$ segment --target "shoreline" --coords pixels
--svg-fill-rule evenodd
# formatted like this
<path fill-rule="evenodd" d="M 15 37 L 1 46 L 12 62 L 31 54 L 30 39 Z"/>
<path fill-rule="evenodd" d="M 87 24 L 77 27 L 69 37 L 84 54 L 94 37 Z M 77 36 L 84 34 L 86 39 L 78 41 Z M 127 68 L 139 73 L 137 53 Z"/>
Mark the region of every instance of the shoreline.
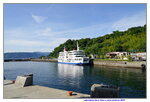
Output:
<path fill-rule="evenodd" d="M 93 65 L 99 66 L 103 66 L 116 67 L 129 68 L 133 68 L 142 69 L 142 66 L 140 65 L 144 64 L 146 67 L 146 61 L 134 61 L 130 62 L 126 61 L 101 61 L 93 60 Z M 6 62 L 21 61 L 26 61 L 41 62 L 56 62 L 57 63 L 58 62 L 57 59 L 24 59 L 22 60 L 14 60 L 4 61 Z"/>
<path fill-rule="evenodd" d="M 30 59 L 30 61 L 41 62 L 58 62 L 57 59 Z"/>

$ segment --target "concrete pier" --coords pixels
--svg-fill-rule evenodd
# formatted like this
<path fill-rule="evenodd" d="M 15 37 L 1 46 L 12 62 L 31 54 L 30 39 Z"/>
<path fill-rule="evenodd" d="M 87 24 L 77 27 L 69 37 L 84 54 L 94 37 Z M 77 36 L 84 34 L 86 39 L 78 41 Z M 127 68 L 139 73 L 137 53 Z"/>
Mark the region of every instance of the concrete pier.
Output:
<path fill-rule="evenodd" d="M 84 94 L 75 92 L 73 93 L 76 93 L 71 96 L 68 95 L 68 91 L 69 91 L 71 90 L 65 91 L 67 90 L 62 90 L 58 89 L 45 87 L 36 85 L 29 86 L 25 87 L 21 87 L 15 84 L 13 84 L 11 80 L 4 80 L 4 84 L 3 88 L 4 86 L 3 90 L 4 88 L 3 97 L 5 99 L 64 99 L 73 98 L 71 99 L 80 98 L 90 98 L 90 95 L 86 94 Z"/>

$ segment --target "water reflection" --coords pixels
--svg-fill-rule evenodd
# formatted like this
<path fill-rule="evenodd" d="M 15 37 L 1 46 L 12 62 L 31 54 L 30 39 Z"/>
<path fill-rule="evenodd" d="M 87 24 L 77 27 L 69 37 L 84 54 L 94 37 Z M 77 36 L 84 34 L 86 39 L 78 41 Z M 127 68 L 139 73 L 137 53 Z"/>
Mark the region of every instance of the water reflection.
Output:
<path fill-rule="evenodd" d="M 99 84 L 103 83 L 104 84 L 112 85 L 116 85 L 120 87 L 120 97 L 125 98 L 145 98 L 146 96 L 146 72 L 141 72 L 143 71 L 139 69 L 125 68 L 119 68 L 99 66 L 82 66 L 72 65 L 62 64 L 47 62 L 5 62 L 4 65 L 4 73 L 7 79 L 10 80 L 15 80 L 16 76 L 21 75 L 28 73 L 33 73 L 34 75 L 34 84 L 39 85 L 66 90 L 71 90 L 77 92 L 83 93 L 90 94 L 90 91 L 91 85 L 96 83 Z"/>
<path fill-rule="evenodd" d="M 58 64 L 58 76 L 61 77 L 66 77 L 75 78 L 79 77 L 83 75 L 83 66 L 74 65 L 64 64 Z"/>
<path fill-rule="evenodd" d="M 117 68 L 101 67 L 102 68 L 98 67 L 94 67 L 92 71 L 92 72 L 95 76 L 93 77 L 99 76 L 99 77 L 101 81 L 101 83 L 110 84 L 116 85 L 120 87 L 121 91 L 120 92 L 120 96 L 123 97 L 127 97 L 125 98 L 130 97 L 134 98 L 137 97 L 146 97 L 146 79 L 145 75 L 146 77 L 146 72 L 142 72 L 142 70 L 140 69 L 123 68 Z"/>

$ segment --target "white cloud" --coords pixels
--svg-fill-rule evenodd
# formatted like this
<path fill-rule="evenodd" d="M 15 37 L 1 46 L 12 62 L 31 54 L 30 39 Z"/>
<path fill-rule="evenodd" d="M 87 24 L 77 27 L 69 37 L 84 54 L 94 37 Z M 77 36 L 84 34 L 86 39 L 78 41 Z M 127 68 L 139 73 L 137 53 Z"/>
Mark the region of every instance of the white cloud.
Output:
<path fill-rule="evenodd" d="M 101 36 L 96 34 L 100 33 L 98 34 L 103 34 L 104 32 L 102 31 L 105 31 L 105 33 L 109 33 L 107 32 L 109 28 L 110 29 L 108 26 L 112 26 L 111 23 L 104 23 L 106 24 L 101 24 L 86 26 L 81 28 L 71 29 L 59 31 L 52 31 L 52 29 L 48 27 L 48 28 L 43 29 L 39 30 L 36 30 L 34 33 L 35 37 L 49 37 L 58 38 L 62 38 L 64 37 L 70 39 L 76 39 L 83 38 L 87 38 L 91 37 L 89 38 L 96 36 L 94 37 Z M 92 33 L 92 37 L 91 35 Z"/>
<path fill-rule="evenodd" d="M 41 23 L 45 21 L 47 17 L 34 15 L 33 14 L 31 15 L 34 20 L 38 23 Z"/>
<path fill-rule="evenodd" d="M 125 17 L 117 21 L 112 25 L 112 29 L 117 30 L 126 30 L 131 27 L 140 26 L 144 26 L 142 25 L 146 24 L 146 12 L 140 12 L 136 14 L 128 17 Z"/>
<path fill-rule="evenodd" d="M 15 37 L 20 36 L 25 34 L 25 30 L 24 30 L 20 28 L 13 28 L 15 29 L 4 30 L 4 36 L 9 37 Z"/>
<path fill-rule="evenodd" d="M 50 45 L 53 47 L 59 46 L 58 45 L 63 43 L 69 39 L 67 38 L 56 38 L 55 40 L 55 38 L 51 40 Z"/>
<path fill-rule="evenodd" d="M 140 11 L 142 12 L 137 12 L 136 14 L 125 17 L 120 19 L 116 21 L 103 23 L 104 24 L 99 24 L 87 26 L 80 28 L 66 30 L 58 31 L 53 31 L 49 28 L 51 30 L 46 30 L 47 28 L 42 30 L 41 32 L 37 32 L 37 35 L 43 37 L 58 37 L 75 38 L 81 38 L 96 37 L 111 33 L 113 31 L 118 30 L 122 31 L 120 30 L 126 30 L 131 27 L 142 26 L 145 24 L 146 24 L 146 12 L 144 11 Z M 92 37 L 91 35 L 92 33 Z"/>
<path fill-rule="evenodd" d="M 49 27 L 47 27 L 43 29 L 38 29 L 33 32 L 35 36 L 41 36 L 50 35 L 52 31 L 53 30 Z"/>
<path fill-rule="evenodd" d="M 46 47 L 49 46 L 48 44 L 40 41 L 36 41 L 22 40 L 8 40 L 3 43 L 7 46 L 18 46 L 31 47 L 44 46 Z"/>
<path fill-rule="evenodd" d="M 5 40 L 4 45 L 4 50 L 5 52 L 9 52 L 14 51 L 14 52 L 19 51 L 25 52 L 25 51 L 29 52 L 27 51 L 46 51 L 50 52 L 51 51 L 57 46 L 58 46 L 63 43 L 67 40 L 69 39 L 67 38 L 60 38 L 54 39 L 56 38 L 50 38 L 49 40 L 43 41 L 39 41 L 35 40 L 37 41 L 25 40 L 16 40 L 18 39 L 14 40 Z"/>
<path fill-rule="evenodd" d="M 92 37 L 96 37 L 104 35 L 116 30 L 125 30 L 131 27 L 140 26 L 144 26 L 142 25 L 146 24 L 146 12 L 141 12 L 134 15 L 122 18 L 122 19 L 112 22 L 105 23 L 87 26 L 80 28 L 75 28 L 73 29 L 69 28 L 56 31 L 58 30 L 54 29 L 58 27 L 58 25 L 53 24 L 50 26 L 49 24 L 45 25 L 42 25 L 42 28 L 38 26 L 33 28 L 33 27 L 20 28 L 18 29 L 5 30 L 4 34 L 5 36 L 4 40 L 5 50 L 9 51 L 14 50 L 19 51 L 23 50 L 24 51 L 28 51 L 33 49 L 33 52 L 36 48 L 36 51 L 51 51 L 56 47 L 65 42 L 66 40 L 71 39 L 76 39 Z M 39 23 L 43 22 L 46 18 L 41 16 L 32 15 L 33 19 L 38 23 Z M 63 27 L 67 25 L 64 24 L 63 26 L 59 26 L 59 27 Z"/>

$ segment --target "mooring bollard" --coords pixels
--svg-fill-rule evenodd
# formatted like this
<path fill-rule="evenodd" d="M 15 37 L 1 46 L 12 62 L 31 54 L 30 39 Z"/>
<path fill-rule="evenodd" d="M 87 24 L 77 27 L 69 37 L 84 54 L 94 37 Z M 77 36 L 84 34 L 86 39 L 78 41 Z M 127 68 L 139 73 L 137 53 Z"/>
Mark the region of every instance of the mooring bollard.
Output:
<path fill-rule="evenodd" d="M 33 74 L 27 74 L 29 75 L 17 76 L 15 83 L 15 85 L 22 87 L 33 85 Z"/>
<path fill-rule="evenodd" d="M 73 91 L 68 91 L 68 95 L 71 96 L 72 96 Z"/>
<path fill-rule="evenodd" d="M 15 80 L 12 80 L 13 85 L 15 82 Z"/>
<path fill-rule="evenodd" d="M 6 77 L 4 75 L 4 80 L 6 80 Z"/>
<path fill-rule="evenodd" d="M 119 87 L 107 85 L 99 84 L 93 84 L 91 88 L 91 98 L 119 98 Z"/>
<path fill-rule="evenodd" d="M 146 65 L 144 64 L 141 65 L 143 71 L 147 70 L 146 69 Z"/>

